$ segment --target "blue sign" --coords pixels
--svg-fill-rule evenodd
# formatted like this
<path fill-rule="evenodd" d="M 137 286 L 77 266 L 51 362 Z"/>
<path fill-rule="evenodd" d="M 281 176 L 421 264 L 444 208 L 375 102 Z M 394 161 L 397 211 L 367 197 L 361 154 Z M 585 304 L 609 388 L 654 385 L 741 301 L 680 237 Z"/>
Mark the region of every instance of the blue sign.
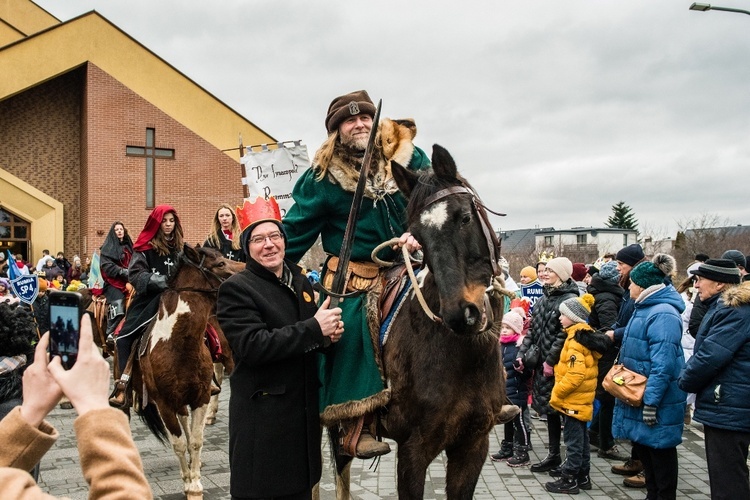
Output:
<path fill-rule="evenodd" d="M 11 286 L 14 292 L 21 302 L 31 305 L 37 297 L 39 290 L 39 284 L 38 277 L 35 273 L 28 275 L 23 275 L 11 281 Z"/>
<path fill-rule="evenodd" d="M 529 315 L 533 310 L 533 308 L 536 302 L 537 301 L 544 296 L 544 290 L 543 286 L 540 282 L 536 280 L 528 284 L 520 284 L 521 292 L 521 296 L 530 299 L 530 308 Z"/>

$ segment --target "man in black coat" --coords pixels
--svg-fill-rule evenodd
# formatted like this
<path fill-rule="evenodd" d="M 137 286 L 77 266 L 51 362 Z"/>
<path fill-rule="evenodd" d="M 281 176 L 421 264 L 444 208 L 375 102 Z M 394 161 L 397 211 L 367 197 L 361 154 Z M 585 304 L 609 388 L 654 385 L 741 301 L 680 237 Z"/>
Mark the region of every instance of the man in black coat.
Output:
<path fill-rule="evenodd" d="M 309 499 L 313 487 L 321 477 L 321 437 L 318 403 L 319 380 L 317 374 L 316 352 L 338 341 L 344 331 L 340 308 L 328 309 L 329 298 L 318 309 L 311 285 L 298 266 L 285 260 L 286 240 L 275 199 L 266 201 L 259 198 L 255 204 L 248 203 L 237 213 L 242 227 L 241 243 L 248 256 L 246 269 L 221 285 L 218 296 L 217 317 L 231 347 L 236 365 L 230 380 L 231 393 L 229 411 L 230 491 L 233 499 L 262 498 Z"/>

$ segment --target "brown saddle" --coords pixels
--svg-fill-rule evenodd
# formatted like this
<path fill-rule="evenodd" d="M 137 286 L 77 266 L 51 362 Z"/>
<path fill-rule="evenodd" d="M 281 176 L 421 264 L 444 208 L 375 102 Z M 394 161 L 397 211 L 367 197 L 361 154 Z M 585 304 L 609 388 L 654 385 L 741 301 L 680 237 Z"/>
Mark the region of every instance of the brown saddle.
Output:
<path fill-rule="evenodd" d="M 395 301 L 400 295 L 409 280 L 407 269 L 405 263 L 400 263 L 387 269 L 383 274 L 383 287 L 379 302 L 379 310 L 380 314 L 379 318 L 381 322 L 386 318 L 394 305 Z"/>

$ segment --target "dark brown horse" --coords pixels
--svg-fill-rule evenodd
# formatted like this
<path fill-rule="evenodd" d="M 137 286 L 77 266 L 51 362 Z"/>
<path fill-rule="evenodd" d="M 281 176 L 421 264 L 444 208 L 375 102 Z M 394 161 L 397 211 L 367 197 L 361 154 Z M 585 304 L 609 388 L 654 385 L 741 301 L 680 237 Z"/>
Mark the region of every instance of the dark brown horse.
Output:
<path fill-rule="evenodd" d="M 385 373 L 393 395 L 383 422 L 386 436 L 397 441 L 397 461 L 398 493 L 400 499 L 423 499 L 426 469 L 443 450 L 447 457 L 446 495 L 450 499 L 471 499 L 489 448 L 489 434 L 496 423 L 505 399 L 504 372 L 501 364 L 497 332 L 491 329 L 493 313 L 498 324 L 502 309 L 500 297 L 486 294 L 495 274 L 493 259 L 499 258 L 497 241 L 486 219 L 484 209 L 475 193 L 458 173 L 453 159 L 445 149 L 435 144 L 432 157 L 433 171 L 420 176 L 394 164 L 391 169 L 401 192 L 408 197 L 408 227 L 422 245 L 427 272 L 421 290 L 427 305 L 439 318 L 434 322 L 413 295 L 408 296 L 393 322 L 384 350 Z M 348 464 L 337 456 L 337 467 L 343 478 L 348 476 Z M 338 497 L 348 496 L 347 483 Z"/>
<path fill-rule="evenodd" d="M 144 388 L 137 411 L 155 435 L 161 440 L 169 439 L 178 458 L 186 496 L 190 499 L 201 499 L 203 490 L 200 478 L 201 454 L 206 414 L 210 398 L 211 383 L 214 367 L 211 355 L 203 339 L 209 322 L 216 326 L 215 309 L 218 287 L 222 281 L 244 268 L 244 264 L 225 259 L 217 249 L 185 246 L 168 289 L 161 294 L 159 311 L 156 319 L 149 328 L 148 342 L 133 372 L 133 387 L 138 391 Z"/>

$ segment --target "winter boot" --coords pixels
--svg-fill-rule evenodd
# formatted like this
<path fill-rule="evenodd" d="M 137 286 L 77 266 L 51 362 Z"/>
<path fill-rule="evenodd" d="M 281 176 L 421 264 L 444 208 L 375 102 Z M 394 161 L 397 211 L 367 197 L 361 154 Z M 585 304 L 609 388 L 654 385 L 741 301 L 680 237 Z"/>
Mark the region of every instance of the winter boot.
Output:
<path fill-rule="evenodd" d="M 550 451 L 548 455 L 540 462 L 531 466 L 531 472 L 548 472 L 554 468 L 562 463 L 562 460 L 559 451 L 556 454 Z"/>
<path fill-rule="evenodd" d="M 562 476 L 562 471 L 567 461 L 567 457 L 566 456 L 566 460 L 561 464 L 550 470 L 549 472 L 549 476 L 558 478 Z"/>
<path fill-rule="evenodd" d="M 642 462 L 638 460 L 628 459 L 624 464 L 620 465 L 615 465 L 611 467 L 611 472 L 617 474 L 621 475 L 630 476 L 635 475 L 641 472 L 643 468 Z"/>
<path fill-rule="evenodd" d="M 577 477 L 578 487 L 582 490 L 592 490 L 592 485 L 590 477 L 590 469 L 586 469 L 580 471 Z"/>
<path fill-rule="evenodd" d="M 491 460 L 498 462 L 506 460 L 513 457 L 513 443 L 509 441 L 503 440 L 501 443 L 501 449 L 497 452 L 491 455 Z"/>
<path fill-rule="evenodd" d="M 580 492 L 576 476 L 564 473 L 556 482 L 549 482 L 545 484 L 546 491 L 553 493 L 578 494 Z"/>
<path fill-rule="evenodd" d="M 507 461 L 507 465 L 511 467 L 520 467 L 529 465 L 529 456 L 527 451 L 527 447 L 519 445 L 515 445 L 514 448 L 514 452 L 512 457 Z"/>

